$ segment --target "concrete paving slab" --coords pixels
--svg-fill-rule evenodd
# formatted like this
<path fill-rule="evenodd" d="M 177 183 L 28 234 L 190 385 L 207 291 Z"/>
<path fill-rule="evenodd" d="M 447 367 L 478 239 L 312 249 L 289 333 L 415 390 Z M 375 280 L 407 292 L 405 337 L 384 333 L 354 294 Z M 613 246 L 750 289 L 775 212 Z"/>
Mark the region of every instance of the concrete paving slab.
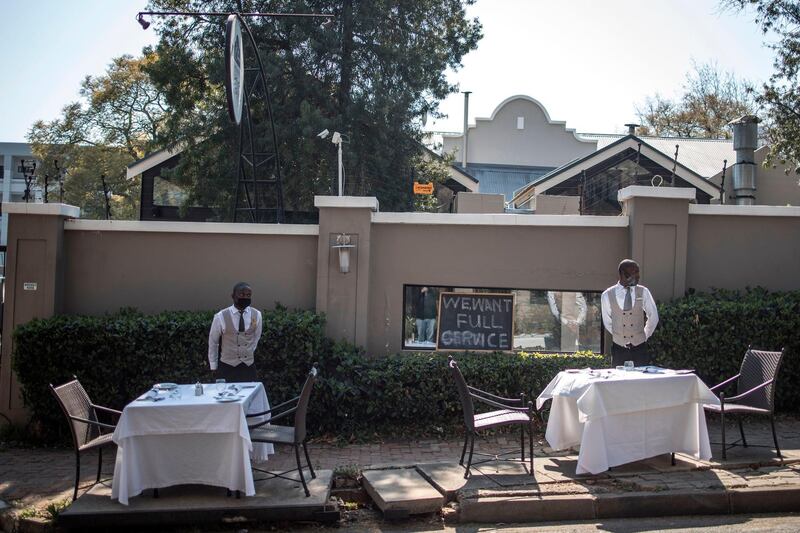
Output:
<path fill-rule="evenodd" d="M 461 490 L 474 490 L 486 488 L 529 486 L 538 485 L 539 481 L 536 476 L 530 476 L 527 467 L 521 464 L 500 462 L 496 463 L 492 462 L 484 464 L 472 469 L 470 479 L 464 479 L 465 468 L 457 463 L 439 463 L 416 465 L 416 469 L 420 474 L 424 478 L 450 501 L 454 500 L 457 492 Z"/>
<path fill-rule="evenodd" d="M 363 471 L 362 485 L 381 511 L 386 515 L 420 514 L 438 511 L 445 504 L 445 496 L 435 488 L 413 468 L 405 469 L 375 470 Z"/>
<path fill-rule="evenodd" d="M 219 523 L 224 519 L 239 517 L 248 520 L 323 520 L 332 519 L 331 513 L 338 515 L 338 507 L 329 499 L 332 476 L 332 470 L 318 470 L 316 478 L 307 484 L 312 495 L 306 497 L 299 484 L 278 478 L 256 483 L 256 496 L 238 498 L 226 496 L 226 490 L 222 488 L 197 485 L 186 485 L 159 489 L 160 498 L 153 498 L 151 492 L 130 499 L 130 505 L 126 506 L 111 498 L 111 487 L 105 484 L 97 485 L 81 496 L 59 515 L 59 524 L 73 528 L 104 527 L 122 524 L 131 525 Z"/>

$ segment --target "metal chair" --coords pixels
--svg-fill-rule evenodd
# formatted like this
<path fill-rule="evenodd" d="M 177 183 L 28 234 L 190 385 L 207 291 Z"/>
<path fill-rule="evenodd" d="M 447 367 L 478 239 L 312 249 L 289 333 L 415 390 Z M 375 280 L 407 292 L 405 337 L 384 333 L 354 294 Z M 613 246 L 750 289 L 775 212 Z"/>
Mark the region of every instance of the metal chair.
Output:
<path fill-rule="evenodd" d="M 774 418 L 774 399 L 776 381 L 785 349 L 777 352 L 757 350 L 748 347 L 743 359 L 740 372 L 736 375 L 711 388 L 712 391 L 720 390 L 719 396 L 720 405 L 704 405 L 705 410 L 721 414 L 722 455 L 723 459 L 727 459 L 727 449 L 737 446 L 740 441 L 744 447 L 748 447 L 743 428 L 741 415 L 769 415 L 777 458 L 782 458 L 775 429 Z M 739 415 L 738 422 L 741 439 L 726 445 L 725 420 L 726 414 L 732 414 Z M 737 386 L 737 395 L 726 398 L 724 389 L 735 381 Z M 749 445 L 759 447 L 768 446 Z"/>
<path fill-rule="evenodd" d="M 448 356 L 448 368 L 456 384 L 461 402 L 466 430 L 464 444 L 459 464 L 463 466 L 468 442 L 470 447 L 464 478 L 469 478 L 471 474 L 471 468 L 476 465 L 499 460 L 525 463 L 525 429 L 527 425 L 529 432 L 529 469 L 530 475 L 534 475 L 533 439 L 534 435 L 534 411 L 533 402 L 529 402 L 525 408 L 525 395 L 521 393 L 519 398 L 506 398 L 497 396 L 468 385 L 465 380 L 456 362 L 452 356 Z M 480 430 L 484 430 L 506 425 L 520 425 L 520 459 L 502 459 L 501 457 L 516 451 L 497 454 L 474 453 L 475 438 Z M 473 400 L 498 408 L 497 410 L 476 414 Z M 490 458 L 473 463 L 473 454 Z"/>
<path fill-rule="evenodd" d="M 73 380 L 57 387 L 50 384 L 50 388 L 65 415 L 68 419 L 75 449 L 76 459 L 75 485 L 73 495 L 73 501 L 77 499 L 80 477 L 80 454 L 94 449 L 98 449 L 98 463 L 96 480 L 91 487 L 100 482 L 102 463 L 102 449 L 106 446 L 114 445 L 112 438 L 115 425 L 100 422 L 97 415 L 98 411 L 118 416 L 122 414 L 120 411 L 93 404 L 86 392 L 75 376 Z"/>
<path fill-rule="evenodd" d="M 302 447 L 307 465 L 312 479 L 316 478 L 309 456 L 306 443 L 307 438 L 306 421 L 308 406 L 312 390 L 318 375 L 317 364 L 315 362 L 310 371 L 299 395 L 266 411 L 246 415 L 247 418 L 261 417 L 269 414 L 271 418 L 249 426 L 251 441 L 256 442 L 290 445 L 294 447 L 297 468 L 278 473 L 271 472 L 253 467 L 253 470 L 270 475 L 257 481 L 278 478 L 301 483 L 307 498 L 311 495 L 306 482 L 300 457 L 300 447 Z M 294 426 L 281 426 L 271 425 L 276 421 L 290 415 L 294 413 Z M 296 471 L 299 475 L 299 479 L 285 476 Z"/>

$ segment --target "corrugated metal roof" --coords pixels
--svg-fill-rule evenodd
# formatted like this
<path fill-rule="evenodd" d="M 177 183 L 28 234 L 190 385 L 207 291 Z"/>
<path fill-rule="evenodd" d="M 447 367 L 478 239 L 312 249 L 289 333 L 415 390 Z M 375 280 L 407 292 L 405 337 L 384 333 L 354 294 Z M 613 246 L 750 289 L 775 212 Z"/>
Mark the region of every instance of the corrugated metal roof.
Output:
<path fill-rule="evenodd" d="M 705 178 L 709 178 L 721 172 L 723 167 L 723 161 L 727 159 L 729 169 L 736 161 L 736 155 L 733 149 L 733 140 L 658 137 L 643 137 L 642 140 L 669 157 L 674 157 L 675 145 L 679 145 L 678 162 Z M 584 138 L 598 141 L 598 151 L 627 135 L 621 134 L 578 134 Z"/>
<path fill-rule="evenodd" d="M 529 183 L 550 172 L 553 168 L 535 167 L 537 168 L 526 167 L 478 165 L 468 164 L 467 171 L 479 181 L 479 193 L 494 194 L 503 194 L 506 202 L 510 201 L 514 197 L 514 192 Z"/>

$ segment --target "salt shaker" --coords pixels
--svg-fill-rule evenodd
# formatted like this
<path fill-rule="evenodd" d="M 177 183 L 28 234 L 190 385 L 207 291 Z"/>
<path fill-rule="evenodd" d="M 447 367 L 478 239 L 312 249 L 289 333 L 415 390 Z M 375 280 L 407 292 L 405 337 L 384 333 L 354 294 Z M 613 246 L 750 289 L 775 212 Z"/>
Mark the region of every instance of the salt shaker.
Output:
<path fill-rule="evenodd" d="M 202 396 L 204 392 L 203 393 L 203 388 L 202 384 L 198 381 L 195 386 L 195 396 Z"/>

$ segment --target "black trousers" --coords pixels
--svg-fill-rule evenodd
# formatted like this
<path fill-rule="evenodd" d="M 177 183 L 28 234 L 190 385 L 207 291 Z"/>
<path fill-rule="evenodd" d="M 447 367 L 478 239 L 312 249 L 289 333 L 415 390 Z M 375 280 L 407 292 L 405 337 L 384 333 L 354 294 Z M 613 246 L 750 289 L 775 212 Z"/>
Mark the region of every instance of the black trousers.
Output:
<path fill-rule="evenodd" d="M 215 379 L 225 379 L 227 383 L 258 382 L 258 378 L 255 365 L 247 365 L 241 362 L 239 365 L 233 366 L 220 361 L 215 375 Z"/>
<path fill-rule="evenodd" d="M 635 366 L 645 366 L 650 364 L 650 356 L 647 342 L 642 343 L 642 344 L 629 348 L 613 343 L 611 349 L 612 361 L 612 365 L 616 367 L 624 364 L 625 361 L 633 361 Z"/>

